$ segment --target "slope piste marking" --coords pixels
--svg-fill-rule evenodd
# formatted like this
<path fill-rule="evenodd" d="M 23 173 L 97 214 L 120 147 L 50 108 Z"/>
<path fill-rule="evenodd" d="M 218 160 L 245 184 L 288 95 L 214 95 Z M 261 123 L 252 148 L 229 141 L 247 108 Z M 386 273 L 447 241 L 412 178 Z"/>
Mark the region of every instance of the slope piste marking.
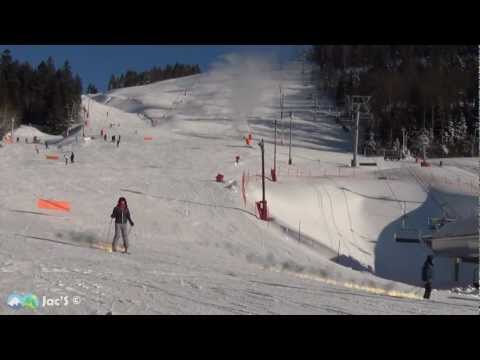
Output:
<path fill-rule="evenodd" d="M 64 201 L 58 201 L 43 199 L 38 199 L 37 203 L 37 207 L 39 208 L 43 208 L 55 210 L 60 210 L 68 212 L 70 211 L 70 205 L 68 202 Z"/>

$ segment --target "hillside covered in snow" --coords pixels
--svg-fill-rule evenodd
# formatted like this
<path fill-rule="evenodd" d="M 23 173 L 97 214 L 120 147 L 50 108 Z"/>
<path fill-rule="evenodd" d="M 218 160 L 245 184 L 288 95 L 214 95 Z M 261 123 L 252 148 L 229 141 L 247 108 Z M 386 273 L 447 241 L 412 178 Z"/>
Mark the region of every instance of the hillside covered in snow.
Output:
<path fill-rule="evenodd" d="M 313 107 L 314 88 L 303 80 L 301 64 L 294 62 L 280 70 L 264 60 L 231 55 L 207 73 L 83 97 L 83 106 L 89 111 L 84 136 L 46 147 L 20 141 L 0 148 L 0 198 L 0 292 L 7 295 L 12 292 L 35 293 L 38 297 L 78 296 L 82 302 L 64 307 L 37 308 L 37 314 L 183 314 L 477 314 L 478 297 L 452 295 L 449 288 L 471 284 L 474 266 L 462 263 L 460 283 L 452 283 L 452 260 L 435 258 L 435 290 L 430 301 L 422 300 L 421 267 L 429 251 L 420 245 L 395 243 L 395 234 L 404 227 L 428 230 L 428 217 L 438 217 L 445 213 L 460 219 L 478 216 L 478 159 L 452 159 L 440 167 L 422 168 L 413 160 L 391 162 L 378 158 L 376 167 L 351 168 L 351 138 L 329 113 L 330 101 L 320 98 L 319 110 Z M 130 231 L 130 255 L 108 251 L 113 233 L 110 215 L 120 195 L 126 197 L 135 225 Z M 266 192 L 270 221 L 260 221 L 255 203 L 262 200 L 260 140 L 265 140 Z M 37 209 L 38 198 L 70 202 L 70 212 Z M 277 122 L 277 182 L 271 181 L 275 118 Z M 11 310 L 3 300 L 0 304 L 0 314 L 28 313 L 32 310 Z M 279 88 L 285 95 L 285 117 L 280 121 Z M 75 163 L 65 165 L 63 155 L 75 152 Z M 288 165 L 290 125 L 292 129 L 292 165 Z M 17 136 L 32 137 L 34 132 L 17 132 Z M 215 182 L 217 174 L 223 174 L 225 182 Z M 245 143 L 249 133 L 254 139 L 250 146 Z M 121 136 L 119 146 L 111 138 Z M 58 156 L 58 160 L 49 160 L 46 156 Z"/>

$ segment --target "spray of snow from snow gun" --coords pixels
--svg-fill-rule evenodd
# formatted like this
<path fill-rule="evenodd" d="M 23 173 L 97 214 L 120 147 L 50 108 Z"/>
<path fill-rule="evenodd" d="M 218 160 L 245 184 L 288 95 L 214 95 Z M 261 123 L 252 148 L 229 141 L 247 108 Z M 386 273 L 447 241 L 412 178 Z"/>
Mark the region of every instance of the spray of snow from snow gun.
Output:
<path fill-rule="evenodd" d="M 231 93 L 230 102 L 232 113 L 232 126 L 237 133 L 248 134 L 252 133 L 248 122 L 248 118 L 261 103 L 264 89 L 268 87 L 268 83 L 271 79 L 272 70 L 274 69 L 274 61 L 271 57 L 252 54 L 227 54 L 220 59 L 220 61 L 212 65 L 211 74 L 214 76 L 220 73 L 226 74 L 227 78 L 225 82 L 227 86 L 227 91 Z M 252 137 L 246 138 L 247 145 L 251 145 Z"/>

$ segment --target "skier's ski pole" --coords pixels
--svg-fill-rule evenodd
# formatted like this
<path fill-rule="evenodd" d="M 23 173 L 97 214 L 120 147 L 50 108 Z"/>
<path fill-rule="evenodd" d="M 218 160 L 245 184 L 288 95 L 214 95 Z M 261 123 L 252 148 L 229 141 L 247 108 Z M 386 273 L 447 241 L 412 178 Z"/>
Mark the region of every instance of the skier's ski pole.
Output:
<path fill-rule="evenodd" d="M 138 243 L 138 238 L 136 232 L 133 233 L 135 234 L 133 234 L 135 238 L 135 242 Z"/>
<path fill-rule="evenodd" d="M 108 231 L 109 224 L 108 219 L 105 224 L 104 228 L 102 232 L 101 237 L 103 240 L 106 236 Z"/>
<path fill-rule="evenodd" d="M 111 226 L 113 222 L 113 219 L 111 219 L 108 230 L 107 241 L 108 242 L 110 241 L 110 237 L 111 227 L 113 226 Z"/>

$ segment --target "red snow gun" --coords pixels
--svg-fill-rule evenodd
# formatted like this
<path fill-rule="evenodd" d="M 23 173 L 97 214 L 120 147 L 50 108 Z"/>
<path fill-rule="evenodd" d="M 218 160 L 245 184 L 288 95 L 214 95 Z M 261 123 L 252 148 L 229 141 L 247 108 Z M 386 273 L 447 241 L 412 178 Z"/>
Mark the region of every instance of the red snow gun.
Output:
<path fill-rule="evenodd" d="M 271 177 L 273 182 L 276 182 L 277 180 L 276 173 L 276 169 L 271 169 Z"/>
<path fill-rule="evenodd" d="M 268 221 L 268 215 L 267 202 L 265 201 L 257 201 L 256 204 L 260 219 L 266 221 Z"/>

